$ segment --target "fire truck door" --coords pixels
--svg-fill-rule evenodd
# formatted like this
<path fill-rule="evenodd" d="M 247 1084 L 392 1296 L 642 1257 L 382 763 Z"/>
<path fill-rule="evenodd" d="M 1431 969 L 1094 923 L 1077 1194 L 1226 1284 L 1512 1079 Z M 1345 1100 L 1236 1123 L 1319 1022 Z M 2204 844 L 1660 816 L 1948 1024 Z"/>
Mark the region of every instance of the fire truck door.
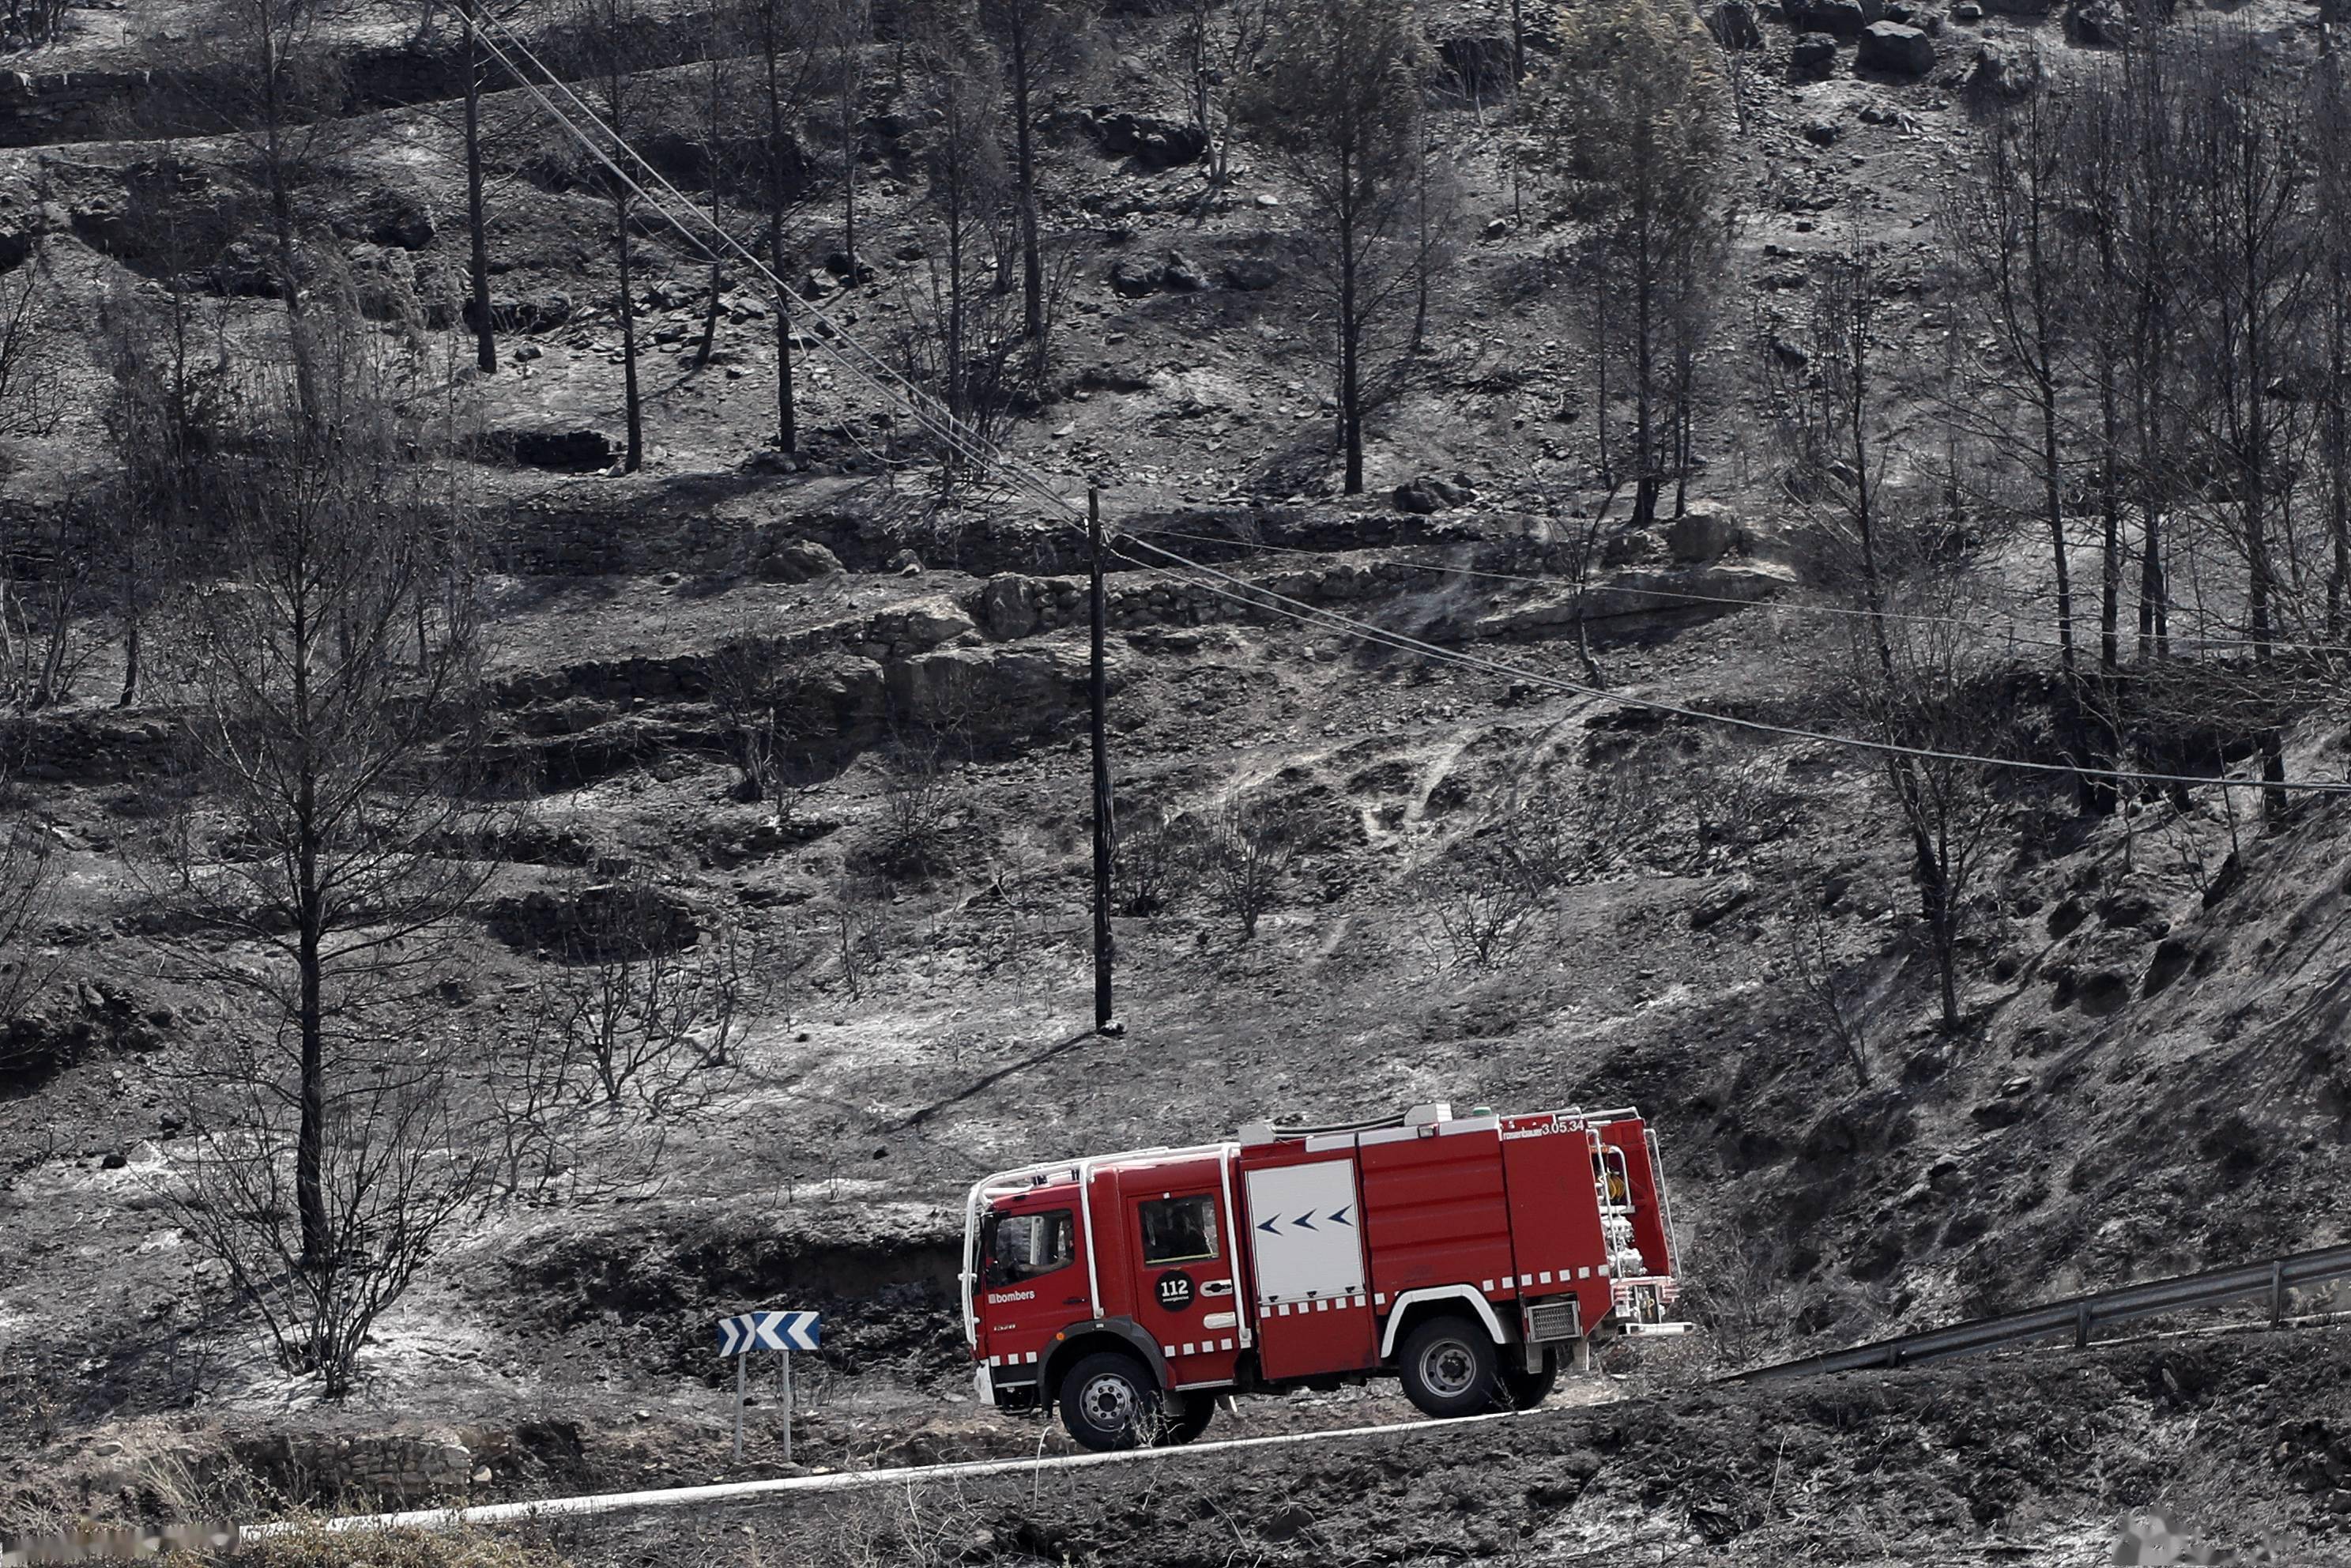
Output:
<path fill-rule="evenodd" d="M 988 1218 L 982 1239 L 982 1279 L 977 1308 L 987 1332 L 988 1360 L 1002 1383 L 1033 1377 L 1056 1332 L 1073 1321 L 1091 1316 L 1083 1238 L 1076 1207 L 1065 1198 L 1061 1201 L 1029 1199 L 1005 1206 Z"/>
<path fill-rule="evenodd" d="M 1256 1289 L 1255 1320 L 1261 1367 L 1268 1379 L 1285 1380 L 1366 1369 L 1376 1362 L 1373 1305 L 1368 1292 L 1353 1160 L 1334 1158 L 1248 1170 L 1245 1178 Z"/>
<path fill-rule="evenodd" d="M 1144 1194 L 1131 1201 L 1130 1225 L 1138 1270 L 1134 1295 L 1137 1322 L 1161 1346 L 1176 1385 L 1230 1382 L 1240 1339 L 1231 1228 L 1217 1188 L 1205 1186 Z"/>

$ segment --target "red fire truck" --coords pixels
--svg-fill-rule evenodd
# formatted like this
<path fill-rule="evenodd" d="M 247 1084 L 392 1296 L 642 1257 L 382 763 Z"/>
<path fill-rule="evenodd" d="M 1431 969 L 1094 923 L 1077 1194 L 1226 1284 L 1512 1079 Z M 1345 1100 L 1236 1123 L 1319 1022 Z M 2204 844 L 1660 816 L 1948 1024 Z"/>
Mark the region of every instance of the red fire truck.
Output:
<path fill-rule="evenodd" d="M 1091 1449 L 1196 1437 L 1219 1395 L 1329 1387 L 1393 1373 L 1421 1411 L 1442 1417 L 1541 1402 L 1553 1385 L 1563 1354 L 1583 1358 L 1596 1338 L 1660 1326 L 1677 1291 L 1672 1222 L 1655 1135 L 1632 1109 L 1500 1115 L 1431 1103 L 1387 1123 L 1312 1130 L 1247 1124 L 1234 1141 L 1191 1148 L 1156 1148 L 1008 1170 L 977 1182 L 967 1197 L 962 1302 L 981 1399 L 1009 1410 L 1044 1412 L 1058 1405 L 1071 1436 Z"/>

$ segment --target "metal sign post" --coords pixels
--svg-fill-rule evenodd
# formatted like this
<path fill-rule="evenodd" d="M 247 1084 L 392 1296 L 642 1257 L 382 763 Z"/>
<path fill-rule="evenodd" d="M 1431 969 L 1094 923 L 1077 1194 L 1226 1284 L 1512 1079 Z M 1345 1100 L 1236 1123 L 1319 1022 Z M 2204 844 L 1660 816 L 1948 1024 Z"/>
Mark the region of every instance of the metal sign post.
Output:
<path fill-rule="evenodd" d="M 746 1401 L 746 1358 L 753 1350 L 772 1349 L 780 1354 L 779 1390 L 784 1417 L 783 1434 L 784 1463 L 791 1463 L 792 1385 L 789 1355 L 794 1348 L 811 1352 L 820 1347 L 820 1314 L 813 1312 L 762 1311 L 721 1319 L 716 1325 L 719 1354 L 736 1360 L 733 1457 L 738 1464 L 742 1457 L 743 1416 Z"/>

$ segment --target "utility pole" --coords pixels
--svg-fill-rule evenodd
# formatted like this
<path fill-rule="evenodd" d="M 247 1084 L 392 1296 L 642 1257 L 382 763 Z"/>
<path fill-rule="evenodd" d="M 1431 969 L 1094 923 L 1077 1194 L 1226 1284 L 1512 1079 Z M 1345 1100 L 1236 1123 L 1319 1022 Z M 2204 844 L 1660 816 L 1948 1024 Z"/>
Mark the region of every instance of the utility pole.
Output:
<path fill-rule="evenodd" d="M 1103 539 L 1098 487 L 1090 486 L 1088 500 L 1091 590 L 1091 648 L 1090 693 L 1092 776 L 1093 923 L 1096 1031 L 1115 1032 L 1113 1028 L 1112 972 L 1113 941 L 1110 920 L 1112 836 L 1112 797 L 1106 733 L 1105 602 L 1103 578 Z"/>

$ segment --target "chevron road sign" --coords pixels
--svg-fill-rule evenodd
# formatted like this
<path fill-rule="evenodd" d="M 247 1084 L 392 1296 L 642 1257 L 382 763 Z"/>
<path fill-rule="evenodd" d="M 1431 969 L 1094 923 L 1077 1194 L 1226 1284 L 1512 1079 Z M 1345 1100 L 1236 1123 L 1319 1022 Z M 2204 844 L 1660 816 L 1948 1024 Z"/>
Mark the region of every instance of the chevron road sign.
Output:
<path fill-rule="evenodd" d="M 820 1348 L 820 1314 L 814 1312 L 761 1311 L 733 1315 L 716 1322 L 719 1354 L 735 1360 L 736 1406 L 733 1456 L 738 1463 L 742 1456 L 743 1414 L 746 1397 L 746 1364 L 752 1351 L 770 1350 L 781 1353 L 778 1381 L 783 1418 L 782 1447 L 784 1462 L 790 1463 L 792 1407 L 790 1354 L 794 1349 L 810 1353 Z"/>
<path fill-rule="evenodd" d="M 813 1312 L 766 1311 L 737 1314 L 717 1322 L 718 1354 L 734 1357 L 754 1350 L 814 1351 L 820 1348 L 820 1313 Z"/>

